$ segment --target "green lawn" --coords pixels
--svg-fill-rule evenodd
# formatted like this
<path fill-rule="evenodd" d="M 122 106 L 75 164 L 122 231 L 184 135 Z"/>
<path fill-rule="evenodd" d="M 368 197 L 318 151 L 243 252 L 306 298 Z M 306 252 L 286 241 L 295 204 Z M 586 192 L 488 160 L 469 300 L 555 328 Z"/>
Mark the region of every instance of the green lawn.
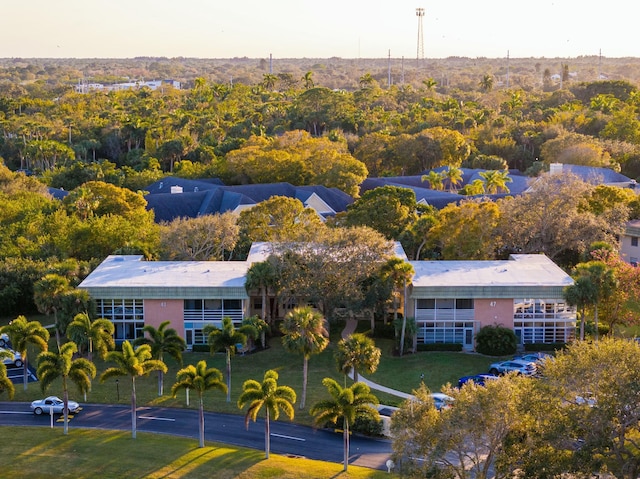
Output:
<path fill-rule="evenodd" d="M 264 460 L 264 452 L 208 442 L 204 448 L 198 448 L 198 440 L 170 436 L 142 433 L 134 441 L 129 432 L 83 430 L 71 428 L 68 436 L 62 436 L 59 429 L 20 427 L 2 427 L 2 432 L 6 440 L 0 442 L 0 455 L 2 459 L 2 477 L 21 478 L 55 479 L 67 477 L 77 479 L 126 478 L 201 479 L 214 477 L 218 479 L 233 478 L 245 479 L 290 478 L 367 478 L 378 479 L 396 477 L 385 472 L 350 465 L 348 473 L 343 473 L 341 464 L 290 458 L 272 454 L 269 460 Z"/>

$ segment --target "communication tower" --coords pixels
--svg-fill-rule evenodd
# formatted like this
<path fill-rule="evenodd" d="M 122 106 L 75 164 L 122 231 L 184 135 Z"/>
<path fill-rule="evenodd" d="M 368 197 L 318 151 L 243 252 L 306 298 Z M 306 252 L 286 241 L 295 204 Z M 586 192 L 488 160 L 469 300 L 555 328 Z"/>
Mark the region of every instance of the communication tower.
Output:
<path fill-rule="evenodd" d="M 416 8 L 416 15 L 418 18 L 418 27 L 417 50 L 417 64 L 419 67 L 424 58 L 424 47 L 423 24 L 423 18 L 425 14 L 425 8 Z"/>

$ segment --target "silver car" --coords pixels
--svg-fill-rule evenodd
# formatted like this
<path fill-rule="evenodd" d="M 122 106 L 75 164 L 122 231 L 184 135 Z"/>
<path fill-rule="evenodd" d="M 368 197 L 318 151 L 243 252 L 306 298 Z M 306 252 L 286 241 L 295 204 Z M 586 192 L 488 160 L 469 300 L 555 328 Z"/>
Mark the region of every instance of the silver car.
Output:
<path fill-rule="evenodd" d="M 33 401 L 30 406 L 36 416 L 37 415 L 54 413 L 52 414 L 63 414 L 64 404 L 60 398 L 54 396 L 50 396 L 43 399 Z M 77 402 L 69 400 L 68 403 L 68 409 L 70 413 L 75 413 L 80 409 L 80 405 Z"/>
<path fill-rule="evenodd" d="M 10 349 L 7 349 L 0 347 L 0 356 L 5 366 L 14 366 L 18 368 L 23 366 L 23 362 L 19 353 Z"/>
<path fill-rule="evenodd" d="M 5 333 L 1 333 L 0 336 L 0 348 L 3 348 L 9 345 L 10 343 L 10 341 L 8 335 Z"/>
<path fill-rule="evenodd" d="M 527 376 L 531 376 L 535 375 L 537 371 L 537 367 L 535 362 L 513 359 L 515 360 L 511 360 L 494 363 L 489 366 L 489 372 L 494 375 L 505 374 L 511 372 L 516 372 Z"/>

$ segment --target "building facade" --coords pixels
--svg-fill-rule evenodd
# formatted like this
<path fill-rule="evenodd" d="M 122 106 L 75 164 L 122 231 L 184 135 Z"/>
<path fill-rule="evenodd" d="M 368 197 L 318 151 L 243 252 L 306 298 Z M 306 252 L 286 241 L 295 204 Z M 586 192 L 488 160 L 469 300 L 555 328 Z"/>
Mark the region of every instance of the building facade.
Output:
<path fill-rule="evenodd" d="M 572 279 L 544 255 L 513 255 L 507 261 L 411 261 L 415 274 L 405 301 L 407 317 L 415 317 L 417 325 L 417 341 L 421 343 L 462 343 L 465 350 L 474 350 L 474 335 L 485 325 L 500 325 L 514 329 L 521 344 L 567 342 L 575 338 L 576 311 L 563 300 L 563 288 L 573 283 Z M 266 260 L 270 250 L 264 243 L 256 243 L 245 261 L 144 261 L 142 256 L 113 255 L 104 260 L 78 287 L 87 290 L 97 304 L 97 315 L 115 323 L 115 341 L 133 340 L 141 336 L 144 325 L 149 324 L 157 328 L 164 321 L 170 321 L 171 325 L 186 341 L 188 347 L 207 343 L 202 330 L 208 324 L 220 326 L 223 317 L 228 316 L 238 326 L 246 316 L 260 314 L 262 306 L 260 292 L 247 293 L 245 286 L 247 272 L 252 263 Z M 403 251 L 396 245 L 396 254 L 406 260 Z M 277 309 L 283 314 L 287 311 L 286 304 Z"/>

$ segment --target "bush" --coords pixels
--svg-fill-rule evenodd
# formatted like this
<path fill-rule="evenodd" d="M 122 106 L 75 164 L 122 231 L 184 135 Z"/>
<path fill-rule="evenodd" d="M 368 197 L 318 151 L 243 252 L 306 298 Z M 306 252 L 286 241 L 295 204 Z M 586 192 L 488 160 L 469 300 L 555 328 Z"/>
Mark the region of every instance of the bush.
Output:
<path fill-rule="evenodd" d="M 364 435 L 369 436 L 379 437 L 383 435 L 383 425 L 382 420 L 377 420 L 363 416 L 357 416 L 351 428 L 353 432 L 359 433 Z"/>
<path fill-rule="evenodd" d="M 210 352 L 210 346 L 206 344 L 194 344 L 192 347 L 192 352 L 203 352 L 207 353 Z"/>
<path fill-rule="evenodd" d="M 421 343 L 417 345 L 417 350 L 421 352 L 432 351 L 451 351 L 458 352 L 462 351 L 463 347 L 462 343 L 445 343 L 423 344 Z"/>
<path fill-rule="evenodd" d="M 478 353 L 494 356 L 502 356 L 514 354 L 517 349 L 518 341 L 514 331 L 508 328 L 500 326 L 485 326 L 480 330 L 476 336 L 476 349 Z"/>

